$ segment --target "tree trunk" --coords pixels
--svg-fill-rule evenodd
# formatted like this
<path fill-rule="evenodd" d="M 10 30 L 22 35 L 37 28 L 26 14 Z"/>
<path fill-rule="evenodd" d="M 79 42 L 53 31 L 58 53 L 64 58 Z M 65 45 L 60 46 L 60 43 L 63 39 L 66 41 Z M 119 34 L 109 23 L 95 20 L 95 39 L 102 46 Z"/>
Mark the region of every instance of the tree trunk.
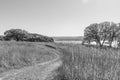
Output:
<path fill-rule="evenodd" d="M 112 41 L 109 42 L 109 47 L 112 47 Z"/>
<path fill-rule="evenodd" d="M 98 39 L 96 43 L 99 44 L 100 47 L 102 47 L 101 41 L 99 40 Z"/>

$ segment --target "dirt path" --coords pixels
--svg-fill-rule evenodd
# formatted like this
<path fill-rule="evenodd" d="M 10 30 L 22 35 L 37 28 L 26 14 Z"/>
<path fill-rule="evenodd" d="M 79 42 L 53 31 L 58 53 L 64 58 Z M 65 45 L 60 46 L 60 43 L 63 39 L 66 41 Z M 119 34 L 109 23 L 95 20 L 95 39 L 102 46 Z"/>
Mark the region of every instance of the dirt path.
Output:
<path fill-rule="evenodd" d="M 20 70 L 15 71 L 7 73 L 7 74 L 0 78 L 0 80 L 44 80 L 48 78 L 49 76 L 51 78 L 54 74 L 56 72 L 54 72 L 58 67 L 62 65 L 62 63 L 59 57 L 59 55 L 57 55 L 54 51 L 54 53 L 56 56 L 56 58 L 46 62 L 42 63 L 32 66 L 20 69 Z"/>

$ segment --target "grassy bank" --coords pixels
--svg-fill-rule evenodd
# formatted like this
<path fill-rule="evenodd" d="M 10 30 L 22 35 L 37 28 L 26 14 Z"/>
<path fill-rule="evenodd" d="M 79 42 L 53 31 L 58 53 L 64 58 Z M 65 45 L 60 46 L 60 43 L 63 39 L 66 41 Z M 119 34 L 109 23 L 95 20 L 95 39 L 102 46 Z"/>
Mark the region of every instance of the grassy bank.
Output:
<path fill-rule="evenodd" d="M 58 72 L 58 76 L 57 76 L 52 80 L 120 80 L 120 50 L 110 49 L 101 49 L 93 47 L 89 47 L 81 45 L 69 44 L 57 44 L 58 47 L 59 45 L 59 50 L 62 54 L 63 66 L 59 68 L 57 72 Z"/>
<path fill-rule="evenodd" d="M 14 69 L 20 69 L 24 67 L 35 65 L 35 64 L 47 61 L 54 58 L 55 57 L 54 54 L 51 53 L 51 51 L 49 51 L 47 47 L 43 46 L 45 45 L 41 43 L 37 44 L 39 43 L 23 42 L 0 42 L 0 74 L 7 71 Z"/>

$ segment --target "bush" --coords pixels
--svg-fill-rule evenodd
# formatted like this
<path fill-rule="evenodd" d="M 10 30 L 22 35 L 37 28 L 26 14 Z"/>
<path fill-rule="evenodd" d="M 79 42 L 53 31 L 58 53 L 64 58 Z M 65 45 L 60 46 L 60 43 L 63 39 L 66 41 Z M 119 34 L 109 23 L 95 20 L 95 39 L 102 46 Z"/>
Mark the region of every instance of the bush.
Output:
<path fill-rule="evenodd" d="M 37 34 L 29 33 L 29 34 L 26 39 L 26 41 L 35 42 L 53 42 L 54 41 L 53 38 L 52 38 L 45 36 Z"/>
<path fill-rule="evenodd" d="M 45 36 L 39 34 L 29 33 L 27 31 L 19 29 L 11 29 L 4 32 L 5 37 L 4 35 L 4 38 L 5 41 L 15 40 L 16 41 L 23 41 L 36 42 L 54 42 L 53 38 Z"/>

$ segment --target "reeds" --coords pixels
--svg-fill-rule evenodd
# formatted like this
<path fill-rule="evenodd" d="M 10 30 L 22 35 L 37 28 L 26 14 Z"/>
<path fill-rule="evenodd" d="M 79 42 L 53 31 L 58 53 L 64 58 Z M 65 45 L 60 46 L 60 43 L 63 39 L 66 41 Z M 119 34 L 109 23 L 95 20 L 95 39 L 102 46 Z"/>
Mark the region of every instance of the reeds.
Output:
<path fill-rule="evenodd" d="M 59 50 L 62 54 L 63 65 L 57 70 L 58 74 L 58 76 L 57 76 L 52 80 L 120 80 L 120 50 L 116 50 L 111 48 L 105 49 L 103 47 L 103 49 L 92 47 L 87 47 L 82 45 L 76 44 L 77 45 L 73 44 L 62 44 L 64 45 L 60 44 L 56 44 L 59 45 Z"/>

